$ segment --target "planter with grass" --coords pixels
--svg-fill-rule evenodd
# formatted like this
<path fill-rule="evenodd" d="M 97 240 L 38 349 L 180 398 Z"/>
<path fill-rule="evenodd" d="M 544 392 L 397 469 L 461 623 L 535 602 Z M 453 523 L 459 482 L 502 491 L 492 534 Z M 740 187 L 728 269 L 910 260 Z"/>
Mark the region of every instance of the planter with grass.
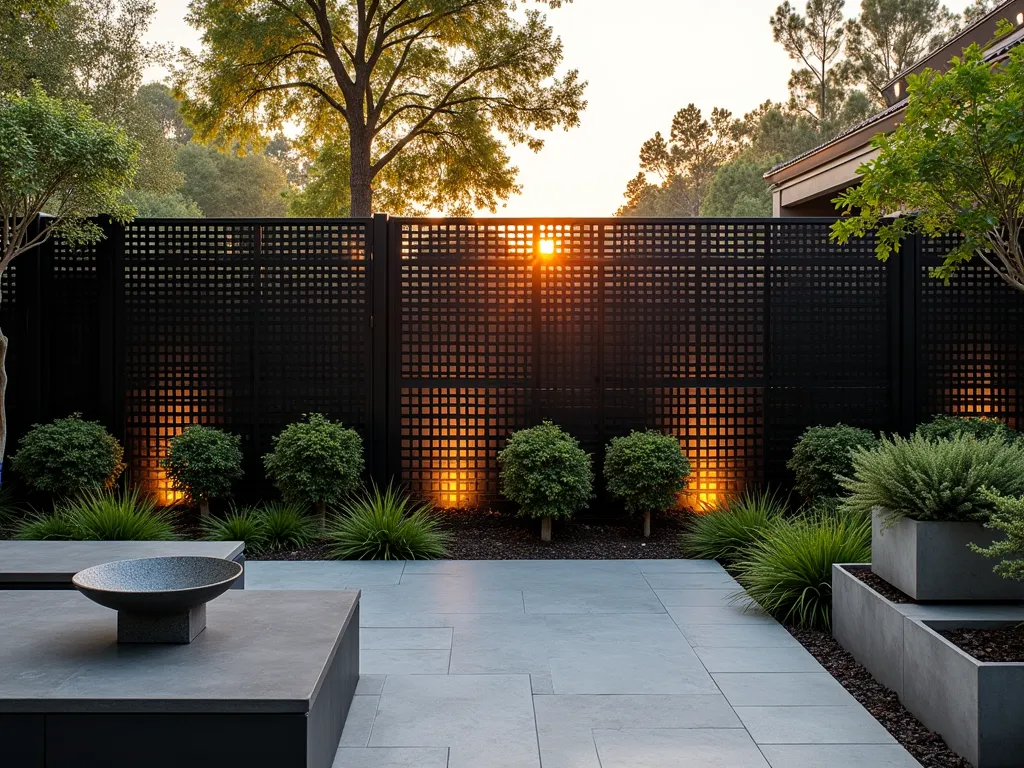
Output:
<path fill-rule="evenodd" d="M 990 547 L 1004 536 L 984 526 L 995 505 L 988 490 L 1010 496 L 1024 495 L 1024 447 L 1017 443 L 1008 444 L 1001 436 L 977 439 L 966 433 L 948 439 L 932 440 L 918 434 L 910 438 L 884 438 L 876 449 L 854 452 L 854 476 L 844 484 L 851 494 L 846 503 L 849 512 L 872 515 L 872 572 L 915 600 L 936 601 L 1024 600 L 1024 584 L 1002 578 L 992 570 L 994 565 L 970 546 Z"/>
<path fill-rule="evenodd" d="M 513 433 L 506 446 L 498 455 L 502 492 L 505 497 L 519 505 L 519 515 L 541 519 L 541 541 L 550 541 L 553 519 L 570 519 L 576 511 L 585 507 L 592 494 L 593 478 L 590 455 L 583 451 L 577 440 L 549 421 L 545 421 L 540 425 Z"/>

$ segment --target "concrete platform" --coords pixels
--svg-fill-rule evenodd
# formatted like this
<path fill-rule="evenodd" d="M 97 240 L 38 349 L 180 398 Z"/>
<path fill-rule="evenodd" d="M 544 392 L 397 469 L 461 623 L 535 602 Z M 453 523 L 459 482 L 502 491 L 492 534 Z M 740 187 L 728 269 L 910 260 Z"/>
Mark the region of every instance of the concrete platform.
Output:
<path fill-rule="evenodd" d="M 18 541 L 2 540 L 0 544 L 0 590 L 21 589 L 72 589 L 71 579 L 77 573 L 86 568 L 118 560 L 151 557 L 178 556 L 202 556 L 228 559 L 244 564 L 245 545 L 242 541 L 214 542 L 176 541 L 172 542 L 122 541 Z M 244 573 L 231 588 L 243 589 L 245 577 Z"/>
<path fill-rule="evenodd" d="M 1024 622 L 1024 603 L 945 603 L 941 604 L 895 603 L 885 598 L 855 576 L 852 571 L 870 569 L 870 564 L 835 564 L 833 568 L 833 635 L 840 644 L 881 683 L 892 690 L 903 700 L 905 685 L 905 638 L 906 622 L 914 620 L 965 622 L 986 620 Z"/>
<path fill-rule="evenodd" d="M 79 768 L 83 766 L 169 768 L 237 764 L 255 768 L 330 768 L 358 680 L 359 591 L 230 591 L 208 604 L 208 627 L 191 645 L 117 645 L 115 613 L 72 591 L 0 591 L 0 743 L 4 743 L 4 757 L 20 768 Z"/>

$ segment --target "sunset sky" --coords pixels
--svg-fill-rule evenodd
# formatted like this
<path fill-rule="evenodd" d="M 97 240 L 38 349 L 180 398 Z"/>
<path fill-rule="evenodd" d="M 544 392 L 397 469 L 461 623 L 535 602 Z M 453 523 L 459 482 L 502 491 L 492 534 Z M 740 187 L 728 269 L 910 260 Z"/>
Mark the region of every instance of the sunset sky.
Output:
<path fill-rule="evenodd" d="M 589 85 L 586 95 L 589 105 L 578 128 L 545 134 L 545 148 L 536 154 L 521 146 L 512 150 L 523 192 L 497 211 L 497 215 L 608 216 L 621 204 L 626 182 L 638 172 L 637 156 L 641 143 L 658 129 L 666 133 L 673 113 L 692 101 L 706 113 L 718 105 L 741 115 L 766 99 L 785 100 L 792 62 L 772 39 L 768 20 L 780 0 L 627 0 L 576 0 L 571 4 L 549 12 L 550 21 L 564 42 L 566 68 L 577 68 Z M 183 21 L 189 0 L 157 0 L 158 9 L 149 39 L 192 47 L 198 46 L 198 33 Z M 848 13 L 856 11 L 860 3 L 847 2 Z M 960 11 L 965 3 L 952 3 L 953 10 Z"/>

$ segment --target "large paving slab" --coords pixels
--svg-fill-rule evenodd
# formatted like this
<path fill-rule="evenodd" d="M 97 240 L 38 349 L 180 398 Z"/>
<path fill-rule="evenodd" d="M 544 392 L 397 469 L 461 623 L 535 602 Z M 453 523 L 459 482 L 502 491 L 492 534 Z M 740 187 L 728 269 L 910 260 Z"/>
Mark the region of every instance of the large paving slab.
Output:
<path fill-rule="evenodd" d="M 334 767 L 451 768 L 669 768 L 693 766 L 744 768 L 909 768 L 916 763 L 862 707 L 773 619 L 739 599 L 739 587 L 717 562 L 703 560 L 622 560 L 614 561 L 421 561 L 402 563 L 281 564 L 281 579 L 275 579 L 276 563 L 257 563 L 255 588 L 358 587 L 362 588 L 362 673 Z"/>

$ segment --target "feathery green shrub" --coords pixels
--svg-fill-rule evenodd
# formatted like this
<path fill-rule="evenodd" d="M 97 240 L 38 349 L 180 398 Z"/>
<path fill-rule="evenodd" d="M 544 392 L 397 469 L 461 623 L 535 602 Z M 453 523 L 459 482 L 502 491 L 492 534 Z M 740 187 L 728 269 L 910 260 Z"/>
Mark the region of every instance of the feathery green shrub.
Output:
<path fill-rule="evenodd" d="M 339 511 L 330 518 L 326 531 L 332 557 L 339 559 L 378 560 L 396 560 L 436 559 L 444 556 L 447 537 L 438 527 L 438 522 L 432 515 L 431 504 L 412 502 L 407 495 L 389 485 L 383 492 L 375 485 L 368 490 L 344 503 Z"/>
<path fill-rule="evenodd" d="M 856 450 L 853 456 L 854 474 L 843 483 L 850 494 L 844 504 L 844 509 L 867 517 L 875 507 L 881 508 L 893 519 L 908 517 L 916 520 L 953 521 L 985 520 L 995 505 L 985 489 L 1007 496 L 1024 496 L 1024 445 L 1017 443 L 1007 444 L 1000 436 L 978 439 L 964 433 L 947 440 L 930 440 L 916 433 L 912 438 L 884 437 L 874 450 Z"/>
<path fill-rule="evenodd" d="M 708 512 L 695 515 L 692 526 L 682 537 L 683 552 L 686 557 L 701 559 L 716 559 L 723 565 L 729 565 L 741 558 L 745 550 L 755 541 L 763 536 L 765 530 L 777 524 L 786 510 L 785 502 L 775 494 L 765 491 L 748 491 L 737 498 L 722 504 Z"/>
<path fill-rule="evenodd" d="M 870 448 L 877 444 L 877 437 L 871 431 L 842 424 L 831 426 L 814 426 L 805 430 L 796 444 L 787 466 L 795 475 L 794 489 L 806 500 L 811 501 L 824 497 L 838 497 L 844 493 L 840 478 L 848 476 L 852 473 L 852 451 L 857 448 Z"/>
<path fill-rule="evenodd" d="M 1005 578 L 1024 580 L 1024 498 L 1001 495 L 987 491 L 985 492 L 994 506 L 985 527 L 1001 531 L 1005 534 L 1005 538 L 995 542 L 986 548 L 971 544 L 973 550 L 987 557 L 1000 559 L 993 570 Z"/>
<path fill-rule="evenodd" d="M 995 419 L 975 417 L 963 417 L 944 414 L 938 414 L 930 421 L 919 424 L 916 429 L 916 434 L 931 440 L 947 440 L 963 434 L 982 439 L 993 437 L 999 437 L 1006 442 L 1012 442 L 1017 439 L 1018 435 L 1003 423 Z"/>
<path fill-rule="evenodd" d="M 736 563 L 737 580 L 746 591 L 746 595 L 781 622 L 809 629 L 829 629 L 831 621 L 832 585 L 832 564 L 837 563 L 859 563 L 871 561 L 871 523 L 869 519 L 826 514 L 813 517 L 799 517 L 767 527 L 745 552 L 741 560 Z"/>

